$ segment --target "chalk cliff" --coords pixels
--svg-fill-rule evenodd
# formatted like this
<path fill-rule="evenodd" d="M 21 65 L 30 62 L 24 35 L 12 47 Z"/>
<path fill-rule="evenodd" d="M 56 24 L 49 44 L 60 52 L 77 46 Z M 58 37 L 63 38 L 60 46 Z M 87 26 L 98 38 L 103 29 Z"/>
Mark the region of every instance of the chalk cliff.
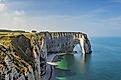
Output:
<path fill-rule="evenodd" d="M 83 54 L 89 53 L 93 52 L 91 50 L 91 45 L 86 34 L 78 32 L 51 32 L 29 33 L 20 33 L 11 32 L 7 33 L 2 33 L 0 36 L 0 80 L 42 80 L 43 77 L 46 73 L 47 52 L 49 55 L 49 52 L 54 53 L 72 52 L 76 44 L 80 44 L 82 51 Z"/>
<path fill-rule="evenodd" d="M 82 53 L 85 54 L 93 52 L 91 50 L 91 45 L 89 40 L 87 36 L 87 34 L 79 32 L 48 32 L 47 34 L 47 31 L 45 36 L 46 36 L 47 51 L 49 53 L 60 53 L 69 52 L 73 52 L 74 47 L 78 44 L 80 44 L 81 50 L 82 48 Z M 41 33 L 42 35 L 42 32 Z"/>
<path fill-rule="evenodd" d="M 44 39 L 42 39 L 42 37 L 36 34 L 32 35 L 30 35 L 28 36 L 29 35 L 24 36 L 26 35 L 9 36 L 3 36 L 2 35 L 1 40 L 5 40 L 5 42 L 3 41 L 1 41 L 0 50 L 0 80 L 41 80 L 42 75 L 46 74 L 45 73 L 46 65 L 46 57 L 45 55 L 47 54 L 46 49 L 46 45 L 44 43 Z M 5 43 L 6 42 L 8 43 Z"/>

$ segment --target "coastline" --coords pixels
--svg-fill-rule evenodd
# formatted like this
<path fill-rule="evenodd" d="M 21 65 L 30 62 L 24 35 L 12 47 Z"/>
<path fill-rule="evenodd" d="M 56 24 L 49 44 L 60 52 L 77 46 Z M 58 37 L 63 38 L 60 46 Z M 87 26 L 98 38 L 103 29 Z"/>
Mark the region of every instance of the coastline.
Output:
<path fill-rule="evenodd" d="M 49 64 L 47 64 L 46 74 L 45 75 L 42 79 L 43 80 L 51 80 L 52 79 L 54 66 Z M 59 56 L 68 55 L 70 55 L 66 53 L 62 53 L 60 54 L 49 54 L 47 57 L 47 62 L 56 62 L 59 57 Z"/>
<path fill-rule="evenodd" d="M 50 75 L 48 80 L 51 80 L 53 73 L 54 66 L 50 65 L 50 69 L 51 69 Z M 58 55 L 56 53 L 51 62 L 56 61 L 57 58 L 58 60 Z"/>
<path fill-rule="evenodd" d="M 51 80 L 53 73 L 53 66 L 49 64 L 47 64 L 46 74 L 43 76 L 42 80 Z M 56 60 L 58 56 L 57 54 L 52 54 L 48 55 L 47 59 L 47 63 L 48 61 L 51 62 L 52 62 Z"/>
<path fill-rule="evenodd" d="M 60 54 L 49 54 L 54 56 L 51 57 L 51 61 L 49 62 L 56 62 L 58 60 L 59 56 L 67 55 L 71 55 L 73 54 L 62 53 Z M 50 67 L 50 71 L 49 75 L 50 73 L 49 78 L 45 79 L 47 80 L 51 80 L 53 75 L 54 66 L 52 65 L 46 64 Z M 47 72 L 46 76 L 48 74 Z M 49 56 L 49 55 L 48 54 L 48 56 Z"/>

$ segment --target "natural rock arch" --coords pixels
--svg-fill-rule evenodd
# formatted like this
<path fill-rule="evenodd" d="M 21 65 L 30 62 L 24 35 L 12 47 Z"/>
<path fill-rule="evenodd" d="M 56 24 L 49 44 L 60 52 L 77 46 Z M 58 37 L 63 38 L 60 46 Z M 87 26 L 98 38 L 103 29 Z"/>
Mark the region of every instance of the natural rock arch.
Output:
<path fill-rule="evenodd" d="M 50 53 L 59 53 L 68 52 L 72 52 L 74 47 L 75 47 L 75 44 L 80 44 L 81 50 L 82 48 L 82 53 L 86 54 L 87 53 L 91 53 L 92 52 L 91 49 L 91 45 L 89 40 L 88 39 L 87 35 L 83 33 L 79 32 L 42 32 L 39 34 L 44 34 L 45 36 L 46 44 L 47 48 L 47 52 Z"/>

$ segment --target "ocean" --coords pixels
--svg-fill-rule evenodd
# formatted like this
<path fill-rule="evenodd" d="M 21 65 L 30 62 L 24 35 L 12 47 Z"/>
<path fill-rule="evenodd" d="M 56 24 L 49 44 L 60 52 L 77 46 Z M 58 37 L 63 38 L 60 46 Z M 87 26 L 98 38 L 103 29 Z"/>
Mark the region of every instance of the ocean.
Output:
<path fill-rule="evenodd" d="M 89 39 L 91 40 L 90 41 L 92 46 L 92 54 L 87 54 L 85 55 L 81 53 L 81 49 L 77 47 L 79 46 L 78 45 L 76 46 L 78 53 L 73 55 L 67 55 L 61 56 L 58 60 L 58 66 L 54 67 L 53 73 L 52 80 L 121 80 L 121 37 L 93 37 Z"/>

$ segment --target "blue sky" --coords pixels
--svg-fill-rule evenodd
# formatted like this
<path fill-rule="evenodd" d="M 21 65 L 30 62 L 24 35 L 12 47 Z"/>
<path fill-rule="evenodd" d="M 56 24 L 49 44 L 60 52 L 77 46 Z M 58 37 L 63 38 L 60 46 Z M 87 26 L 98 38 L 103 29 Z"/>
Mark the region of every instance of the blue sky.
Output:
<path fill-rule="evenodd" d="M 3 29 L 8 29 L 17 30 L 15 29 L 23 30 L 32 31 L 30 30 L 45 31 L 78 31 L 87 33 L 90 36 L 121 36 L 121 0 L 0 0 L 0 28 Z"/>

